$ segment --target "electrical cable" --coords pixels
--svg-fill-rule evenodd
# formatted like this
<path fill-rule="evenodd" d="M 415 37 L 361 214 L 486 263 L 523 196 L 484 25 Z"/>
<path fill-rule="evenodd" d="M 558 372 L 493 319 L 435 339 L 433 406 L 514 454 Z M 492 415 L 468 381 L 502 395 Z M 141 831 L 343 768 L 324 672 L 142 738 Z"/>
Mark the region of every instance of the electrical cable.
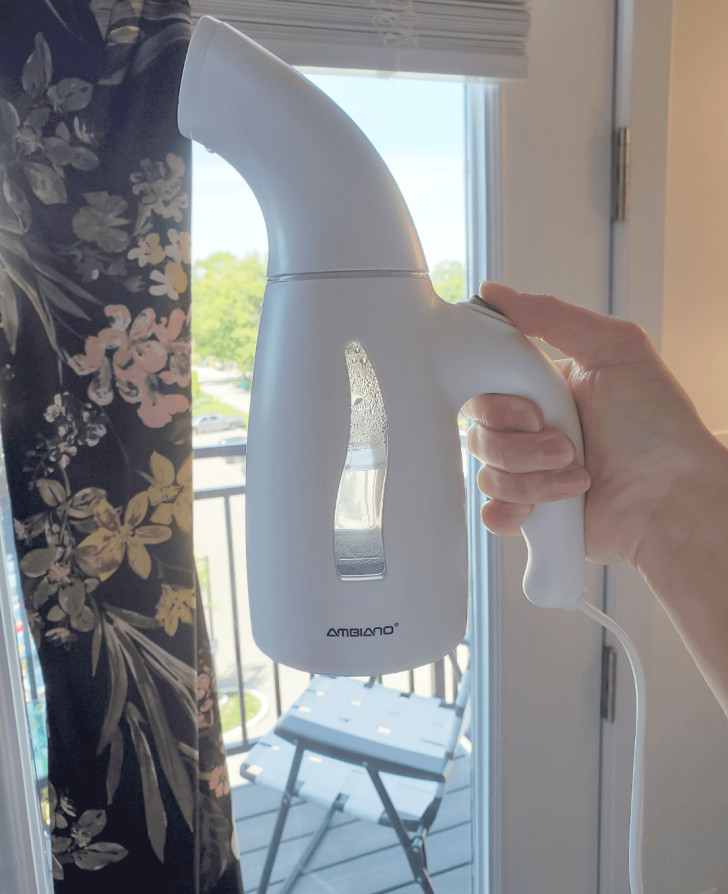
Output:
<path fill-rule="evenodd" d="M 629 851 L 629 877 L 631 894 L 643 894 L 643 877 L 642 866 L 643 844 L 644 794 L 644 769 L 646 718 L 646 683 L 644 671 L 636 646 L 628 634 L 609 616 L 591 604 L 582 600 L 577 604 L 577 608 L 608 630 L 617 638 L 628 657 L 634 678 L 636 702 L 635 737 L 630 814 Z"/>

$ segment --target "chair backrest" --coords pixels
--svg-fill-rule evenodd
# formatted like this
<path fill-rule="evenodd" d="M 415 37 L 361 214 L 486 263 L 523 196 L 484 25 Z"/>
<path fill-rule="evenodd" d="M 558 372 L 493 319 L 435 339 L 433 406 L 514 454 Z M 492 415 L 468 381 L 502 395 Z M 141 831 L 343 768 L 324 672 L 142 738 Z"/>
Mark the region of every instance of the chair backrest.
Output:
<path fill-rule="evenodd" d="M 450 656 L 455 673 L 460 673 L 457 691 L 457 695 L 453 706 L 456 719 L 453 724 L 448 742 L 447 751 L 448 758 L 452 759 L 461 735 L 467 708 L 468 708 L 471 691 L 471 670 L 470 649 L 468 649 L 468 662 L 461 674 L 455 654 Z"/>

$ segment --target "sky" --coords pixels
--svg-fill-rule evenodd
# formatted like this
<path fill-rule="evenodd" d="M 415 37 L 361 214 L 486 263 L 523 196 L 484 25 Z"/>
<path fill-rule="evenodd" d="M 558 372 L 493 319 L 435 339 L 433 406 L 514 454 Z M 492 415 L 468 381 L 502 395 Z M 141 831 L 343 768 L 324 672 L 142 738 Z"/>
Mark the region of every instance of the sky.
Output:
<path fill-rule="evenodd" d="M 403 193 L 417 227 L 427 260 L 431 270 L 440 260 L 465 259 L 465 239 L 463 85 L 456 82 L 368 76 L 310 75 L 312 81 L 327 92 L 362 128 L 389 166 Z M 252 193 L 240 176 L 228 163 L 195 143 L 193 149 L 192 249 L 194 263 L 219 250 L 242 256 L 251 251 L 267 254 L 267 237 L 261 212 Z"/>

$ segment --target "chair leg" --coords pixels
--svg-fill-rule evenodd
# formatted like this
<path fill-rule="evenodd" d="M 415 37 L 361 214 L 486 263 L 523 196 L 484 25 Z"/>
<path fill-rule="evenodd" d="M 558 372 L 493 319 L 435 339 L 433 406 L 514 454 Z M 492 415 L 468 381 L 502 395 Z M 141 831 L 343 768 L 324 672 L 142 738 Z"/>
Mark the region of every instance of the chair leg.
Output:
<path fill-rule="evenodd" d="M 266 894 L 274 863 L 280 843 L 285 823 L 295 792 L 295 785 L 300 767 L 304 749 L 300 746 L 297 746 L 279 809 L 278 816 L 258 887 L 258 894 Z"/>
<path fill-rule="evenodd" d="M 436 894 L 433 886 L 427 868 L 423 834 L 421 833 L 411 838 L 408 833 L 377 771 L 368 765 L 366 768 L 404 850 L 415 880 L 420 886 L 425 894 Z"/>
<path fill-rule="evenodd" d="M 294 868 L 289 875 L 279 893 L 280 894 L 290 894 L 290 893 L 299 877 L 316 851 L 327 832 L 334 814 L 339 807 L 339 799 L 337 798 L 329 807 L 325 816 L 302 855 L 298 859 Z"/>

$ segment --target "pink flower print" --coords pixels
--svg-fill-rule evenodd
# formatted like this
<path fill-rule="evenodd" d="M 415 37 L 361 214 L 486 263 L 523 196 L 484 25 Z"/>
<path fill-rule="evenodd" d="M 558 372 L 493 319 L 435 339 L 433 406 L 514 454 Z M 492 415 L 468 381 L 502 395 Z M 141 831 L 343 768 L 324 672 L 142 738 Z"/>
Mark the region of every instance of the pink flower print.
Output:
<path fill-rule="evenodd" d="M 189 341 L 176 339 L 186 318 L 182 311 L 159 324 L 153 309 L 147 308 L 140 312 L 132 323 L 128 309 L 122 305 L 111 305 L 104 309 L 112 325 L 85 341 L 85 353 L 69 358 L 70 367 L 80 375 L 94 375 L 87 391 L 91 400 L 100 405 L 108 405 L 113 399 L 113 384 L 125 402 L 139 404 L 138 415 L 147 427 L 158 428 L 167 424 L 175 414 L 188 411 L 190 404 L 189 399 L 181 394 L 165 394 L 160 391 L 160 383 L 186 386 L 189 382 Z"/>
<path fill-rule="evenodd" d="M 158 372 L 166 366 L 168 354 L 164 346 L 154 339 L 156 319 L 156 314 L 152 309 L 148 308 L 140 312 L 129 329 L 129 338 L 126 346 L 117 351 L 114 363 L 117 376 L 130 365 L 137 365 L 148 374 L 153 374 Z"/>
<path fill-rule="evenodd" d="M 128 328 L 131 321 L 131 315 L 127 307 L 123 305 L 107 305 L 104 311 L 111 324 L 111 328 L 124 331 Z"/>
<path fill-rule="evenodd" d="M 169 319 L 163 318 L 160 323 L 156 325 L 154 330 L 158 341 L 164 346 L 169 358 L 169 369 L 160 374 L 161 380 L 167 384 L 175 384 L 183 388 L 189 385 L 191 378 L 191 349 L 189 337 L 178 338 L 187 319 L 187 315 L 179 308 L 175 308 L 170 315 Z"/>
<path fill-rule="evenodd" d="M 222 764 L 213 768 L 210 774 L 209 783 L 210 790 L 215 793 L 218 799 L 223 797 L 229 795 L 231 791 L 226 764 Z"/>
<path fill-rule="evenodd" d="M 211 695 L 211 690 L 212 682 L 210 674 L 202 672 L 197 675 L 197 695 L 198 717 L 198 728 L 202 729 L 212 726 L 213 720 L 213 716 L 214 700 Z"/>
<path fill-rule="evenodd" d="M 113 400 L 112 377 L 112 367 L 106 354 L 115 351 L 126 344 L 128 339 L 125 331 L 131 319 L 128 309 L 122 305 L 111 305 L 104 309 L 111 322 L 111 326 L 100 331 L 98 336 L 91 336 L 85 340 L 85 353 L 69 357 L 69 365 L 79 375 L 93 374 L 93 378 L 88 388 L 89 399 L 101 406 L 106 406 Z"/>
<path fill-rule="evenodd" d="M 170 395 L 157 392 L 143 396 L 138 412 L 141 421 L 149 428 L 160 428 L 168 424 L 176 414 L 186 412 L 190 406 L 189 400 L 181 395 Z"/>

